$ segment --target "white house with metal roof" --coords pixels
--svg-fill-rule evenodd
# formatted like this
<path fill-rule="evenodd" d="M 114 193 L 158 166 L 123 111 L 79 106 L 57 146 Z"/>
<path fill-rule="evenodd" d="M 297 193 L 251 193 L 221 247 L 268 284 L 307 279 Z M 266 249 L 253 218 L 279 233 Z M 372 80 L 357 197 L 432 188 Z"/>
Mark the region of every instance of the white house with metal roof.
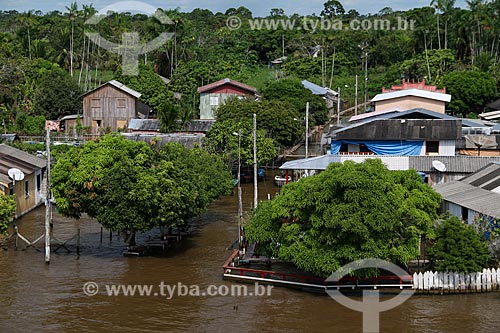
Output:
<path fill-rule="evenodd" d="M 379 112 L 397 110 L 403 111 L 417 108 L 421 108 L 444 114 L 445 112 L 446 103 L 451 102 L 451 95 L 439 92 L 416 89 L 407 89 L 403 90 L 399 90 L 376 95 L 371 101 L 375 106 L 374 111 Z"/>

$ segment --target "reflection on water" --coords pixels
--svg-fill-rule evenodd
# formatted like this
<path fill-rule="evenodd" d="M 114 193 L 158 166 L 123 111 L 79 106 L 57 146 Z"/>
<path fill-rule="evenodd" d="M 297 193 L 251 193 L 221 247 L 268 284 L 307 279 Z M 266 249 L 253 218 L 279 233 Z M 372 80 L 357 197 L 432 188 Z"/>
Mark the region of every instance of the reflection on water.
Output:
<path fill-rule="evenodd" d="M 100 225 L 88 219 L 83 219 L 78 222 L 54 214 L 54 236 L 63 241 L 72 237 L 80 227 L 82 236 L 80 257 L 74 251 L 67 255 L 64 250 L 52 255 L 51 265 L 45 265 L 43 252 L 21 246 L 16 252 L 12 246 L 5 250 L 0 248 L 0 332 L 154 332 L 163 331 L 218 332 L 222 331 L 263 332 L 285 331 L 294 332 L 314 331 L 321 332 L 362 332 L 362 315 L 342 307 L 327 296 L 312 294 L 281 288 L 274 288 L 271 297 L 175 297 L 170 300 L 160 297 L 109 297 L 102 294 L 92 297 L 85 296 L 82 291 L 83 284 L 89 280 L 102 284 L 158 285 L 162 281 L 166 284 L 199 284 L 202 289 L 210 285 L 231 284 L 221 279 L 223 263 L 231 252 L 225 249 L 237 238 L 237 196 L 230 196 L 213 204 L 206 213 L 195 221 L 197 228 L 192 237 L 185 239 L 180 247 L 172 250 L 165 256 L 136 258 L 122 256 L 123 244 L 115 233 L 110 243 L 108 232 L 104 233 L 103 243 L 100 242 Z M 500 318 L 497 314 L 500 304 L 500 293 L 457 296 L 415 296 L 398 308 L 381 314 L 381 332 L 497 332 L 500 325 Z M 31 240 L 43 233 L 44 209 L 40 208 L 18 222 L 20 232 Z M 259 183 L 259 195 L 263 201 L 269 194 L 274 195 L 279 189 L 272 184 L 270 174 L 267 181 Z M 251 184 L 244 184 L 243 191 L 245 210 L 249 209 L 253 193 Z M 139 236 L 139 241 L 148 238 L 147 234 Z"/>

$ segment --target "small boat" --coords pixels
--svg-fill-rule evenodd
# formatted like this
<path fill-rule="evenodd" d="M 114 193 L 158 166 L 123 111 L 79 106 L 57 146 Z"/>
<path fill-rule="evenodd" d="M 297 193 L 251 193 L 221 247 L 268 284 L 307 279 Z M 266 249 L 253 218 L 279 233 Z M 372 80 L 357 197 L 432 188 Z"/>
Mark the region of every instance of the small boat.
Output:
<path fill-rule="evenodd" d="M 291 182 L 292 178 L 291 176 L 288 176 L 288 180 L 283 176 L 277 175 L 274 177 L 274 181 L 277 186 L 280 187 L 284 185 L 288 182 Z"/>

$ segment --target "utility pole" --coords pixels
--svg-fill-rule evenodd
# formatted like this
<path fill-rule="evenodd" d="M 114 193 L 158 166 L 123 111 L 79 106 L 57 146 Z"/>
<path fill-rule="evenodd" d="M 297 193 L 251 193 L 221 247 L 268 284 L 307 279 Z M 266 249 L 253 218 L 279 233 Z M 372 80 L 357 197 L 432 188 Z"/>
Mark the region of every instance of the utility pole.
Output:
<path fill-rule="evenodd" d="M 256 119 L 256 115 L 254 112 L 253 117 L 253 137 L 254 167 L 254 209 L 258 208 L 257 207 L 258 201 L 257 175 L 257 134 Z"/>
<path fill-rule="evenodd" d="M 240 127 L 238 134 L 238 214 L 239 218 L 238 225 L 238 239 L 239 249 L 241 252 L 242 248 L 242 220 L 243 216 L 242 199 L 241 178 L 241 129 Z"/>
<path fill-rule="evenodd" d="M 364 106 L 366 110 L 367 98 L 367 91 L 368 73 L 368 54 L 369 53 L 365 52 L 365 75 L 364 92 Z"/>
<path fill-rule="evenodd" d="M 305 158 L 308 158 L 308 150 L 309 144 L 308 140 L 309 134 L 309 119 L 308 121 L 309 115 L 309 109 L 310 105 L 308 101 L 306 104 L 306 117 L 305 121 L 306 125 L 305 140 Z"/>
<path fill-rule="evenodd" d="M 50 164 L 51 160 L 50 147 L 50 127 L 46 126 L 46 142 L 47 164 L 46 190 L 45 207 L 46 208 L 45 215 L 45 260 L 46 264 L 50 264 L 50 215 L 51 211 L 50 192 L 51 194 L 50 185 L 50 171 L 51 166 Z"/>
<path fill-rule="evenodd" d="M 339 86 L 338 90 L 337 101 L 337 125 L 340 125 L 340 121 L 341 103 L 341 89 Z"/>
<path fill-rule="evenodd" d="M 355 88 L 355 115 L 358 115 L 358 75 L 356 75 Z"/>

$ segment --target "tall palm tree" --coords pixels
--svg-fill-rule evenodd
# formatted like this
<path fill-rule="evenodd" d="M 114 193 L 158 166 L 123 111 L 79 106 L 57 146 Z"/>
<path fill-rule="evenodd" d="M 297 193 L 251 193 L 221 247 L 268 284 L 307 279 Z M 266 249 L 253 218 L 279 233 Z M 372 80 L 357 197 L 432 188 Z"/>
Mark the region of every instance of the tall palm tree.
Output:
<path fill-rule="evenodd" d="M 21 24 L 27 28 L 28 44 L 28 50 L 29 58 L 31 61 L 32 57 L 31 48 L 31 44 L 30 27 L 33 25 L 34 21 L 34 11 L 32 10 L 28 10 L 30 11 L 25 12 L 19 16 L 18 20 Z"/>
<path fill-rule="evenodd" d="M 82 78 L 82 73 L 84 68 L 84 64 L 86 56 L 86 47 L 88 50 L 90 45 L 85 46 L 87 45 L 85 44 L 90 44 L 90 41 L 86 42 L 86 38 L 84 29 L 83 31 L 83 43 L 80 70 L 78 84 L 80 87 Z M 84 3 L 82 11 L 79 12 L 85 22 L 89 17 L 90 17 L 96 13 L 96 10 L 94 9 L 92 4 L 90 5 L 85 5 Z M 89 55 L 87 51 L 87 58 L 89 58 Z M 87 60 L 87 68 L 88 66 L 88 61 L 90 60 Z"/>
<path fill-rule="evenodd" d="M 440 15 L 443 15 L 445 19 L 444 40 L 444 48 L 447 49 L 448 47 L 448 21 L 449 15 L 453 8 L 455 4 L 455 0 L 432 0 L 430 4 L 432 6 L 436 9 L 437 22 L 438 42 L 439 50 L 441 48 L 440 26 L 439 21 Z"/>
<path fill-rule="evenodd" d="M 71 27 L 70 48 L 70 73 L 73 78 L 73 67 L 74 45 L 73 40 L 74 42 L 74 22 L 77 16 L 78 10 L 78 6 L 76 2 L 73 2 L 68 8 L 66 5 L 66 9 L 68 12 L 68 16 L 71 22 Z"/>
<path fill-rule="evenodd" d="M 439 16 L 440 6 L 441 8 L 440 4 L 441 0 L 432 0 L 430 4 L 430 5 L 436 9 L 437 28 L 438 44 L 439 49 L 441 49 L 441 45 L 440 30 Z"/>
<path fill-rule="evenodd" d="M 475 58 L 481 53 L 480 47 L 481 33 L 481 18 L 483 10 L 484 5 L 482 0 L 470 0 L 472 1 L 467 0 L 466 2 L 477 25 L 477 37 L 475 32 L 472 33 L 471 54 L 471 61 L 473 66 L 475 62 Z"/>

